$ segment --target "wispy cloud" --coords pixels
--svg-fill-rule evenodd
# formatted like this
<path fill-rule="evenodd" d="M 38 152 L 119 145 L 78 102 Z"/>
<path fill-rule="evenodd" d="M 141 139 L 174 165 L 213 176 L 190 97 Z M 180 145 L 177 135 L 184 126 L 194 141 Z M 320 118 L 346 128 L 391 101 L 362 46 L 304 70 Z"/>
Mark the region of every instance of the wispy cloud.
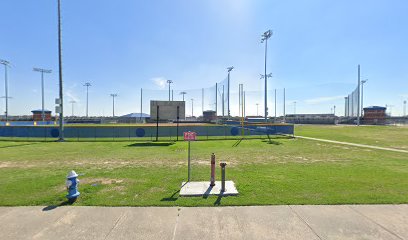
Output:
<path fill-rule="evenodd" d="M 308 104 L 318 104 L 326 102 L 334 101 L 337 100 L 342 99 L 345 97 L 343 96 L 332 96 L 330 97 L 322 97 L 310 99 L 305 100 L 305 103 Z"/>
<path fill-rule="evenodd" d="M 75 94 L 73 90 L 76 88 L 77 84 L 75 82 L 74 84 L 68 87 L 65 91 L 65 95 L 69 97 L 72 100 L 76 102 L 79 102 L 80 101 L 79 97 Z"/>
<path fill-rule="evenodd" d="M 164 89 L 166 85 L 166 79 L 163 77 L 154 77 L 156 78 L 152 78 L 151 81 L 153 81 L 153 83 L 161 89 Z"/>

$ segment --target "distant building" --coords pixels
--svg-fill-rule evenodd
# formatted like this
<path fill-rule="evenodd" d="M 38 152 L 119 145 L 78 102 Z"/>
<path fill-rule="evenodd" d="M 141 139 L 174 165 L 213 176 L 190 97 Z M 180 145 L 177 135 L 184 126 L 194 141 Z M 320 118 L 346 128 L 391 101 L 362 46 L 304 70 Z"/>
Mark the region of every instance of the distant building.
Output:
<path fill-rule="evenodd" d="M 216 112 L 216 111 L 209 110 L 207 111 L 203 111 L 203 121 L 208 122 L 215 121 L 217 119 Z"/>
<path fill-rule="evenodd" d="M 363 109 L 364 110 L 364 114 L 363 119 L 364 124 L 385 124 L 386 120 L 386 107 L 376 106 L 371 106 Z"/>
<path fill-rule="evenodd" d="M 42 110 L 40 109 L 38 110 L 33 110 L 31 111 L 33 115 L 33 121 L 42 121 Z M 52 112 L 48 110 L 44 110 L 44 120 L 47 121 L 51 121 L 52 119 L 51 112 L 52 114 Z"/>
<path fill-rule="evenodd" d="M 156 120 L 157 116 L 157 109 L 159 109 L 158 116 L 159 114 L 159 120 L 177 120 L 177 115 L 180 120 L 184 120 L 185 118 L 185 101 L 161 101 L 151 100 L 150 103 L 150 119 L 152 120 Z"/>
<path fill-rule="evenodd" d="M 336 116 L 333 114 L 287 114 L 285 118 L 286 122 L 286 123 L 301 124 L 336 124 Z"/>

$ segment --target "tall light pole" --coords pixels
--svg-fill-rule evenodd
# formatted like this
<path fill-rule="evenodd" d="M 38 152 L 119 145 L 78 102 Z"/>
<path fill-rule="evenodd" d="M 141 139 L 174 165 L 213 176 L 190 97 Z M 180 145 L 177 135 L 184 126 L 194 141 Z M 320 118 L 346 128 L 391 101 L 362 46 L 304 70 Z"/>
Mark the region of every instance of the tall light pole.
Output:
<path fill-rule="evenodd" d="M 259 116 L 258 110 L 259 104 L 260 103 L 256 103 L 257 109 L 257 115 L 255 116 Z"/>
<path fill-rule="evenodd" d="M 91 83 L 88 82 L 83 85 L 84 86 L 86 87 L 86 117 L 88 117 L 88 109 L 89 105 L 88 104 L 89 96 L 88 92 L 89 94 L 89 87 L 92 86 Z"/>
<path fill-rule="evenodd" d="M 275 114 L 275 121 L 277 117 L 277 89 L 275 89 L 274 93 L 275 99 L 274 100 L 275 104 L 274 108 Z"/>
<path fill-rule="evenodd" d="M 228 119 L 230 116 L 230 72 L 235 68 L 232 66 L 227 68 L 228 74 L 228 84 L 227 82 L 228 87 L 227 85 L 228 91 L 227 96 L 228 100 L 227 109 Z"/>
<path fill-rule="evenodd" d="M 267 77 L 268 79 L 269 75 L 267 75 L 267 43 L 268 39 L 272 36 L 272 32 L 273 31 L 269 30 L 263 33 L 261 40 L 261 43 L 265 42 L 265 72 L 264 70 L 265 86 L 265 121 L 267 121 L 268 112 L 267 101 Z"/>
<path fill-rule="evenodd" d="M 182 95 L 182 99 L 184 102 L 184 95 L 188 93 L 184 91 L 183 91 L 179 93 L 181 94 L 179 95 Z"/>
<path fill-rule="evenodd" d="M 294 103 L 294 115 L 296 115 L 296 101 L 292 102 Z"/>
<path fill-rule="evenodd" d="M 115 117 L 115 97 L 119 96 L 117 95 L 119 94 L 113 93 L 109 95 L 112 97 L 113 101 L 113 117 Z"/>
<path fill-rule="evenodd" d="M 44 123 L 45 119 L 44 104 L 44 73 L 51 73 L 52 71 L 53 70 L 49 70 L 38 68 L 33 68 L 33 71 L 40 72 L 41 72 L 41 80 L 42 96 L 42 120 Z"/>
<path fill-rule="evenodd" d="M 365 80 L 361 80 L 361 115 L 363 115 L 363 111 L 364 105 L 363 103 L 364 99 L 364 84 L 369 80 L 367 79 L 363 79 Z"/>
<path fill-rule="evenodd" d="M 336 114 L 336 105 L 334 105 L 333 108 L 333 113 L 335 117 Z"/>
<path fill-rule="evenodd" d="M 4 60 L 0 60 L 0 64 L 2 64 L 4 65 L 5 73 L 5 112 L 6 124 L 8 121 L 8 98 L 9 100 L 8 93 L 8 81 L 7 68 L 9 67 L 10 63 L 8 61 Z"/>
<path fill-rule="evenodd" d="M 268 112 L 267 101 L 267 91 L 265 91 L 265 121 L 267 121 Z M 265 87 L 267 83 L 266 80 L 268 77 L 272 77 L 272 73 L 270 73 L 265 75 L 261 74 L 260 75 L 260 79 L 265 79 Z"/>
<path fill-rule="evenodd" d="M 74 116 L 74 104 L 77 102 L 73 100 L 72 101 L 68 102 L 72 104 L 72 112 L 71 116 Z"/>
<path fill-rule="evenodd" d="M 193 111 L 194 103 L 194 99 L 193 98 L 191 99 L 192 103 L 192 118 L 194 116 Z"/>
<path fill-rule="evenodd" d="M 405 99 L 403 102 L 404 107 L 403 110 L 403 115 L 405 118 L 406 114 L 406 106 L 407 102 Z"/>
<path fill-rule="evenodd" d="M 173 83 L 173 81 L 171 80 L 167 80 L 167 82 L 169 85 L 169 102 L 171 99 L 170 95 L 171 96 L 170 94 L 171 92 L 170 88 L 171 90 L 171 83 Z"/>
<path fill-rule="evenodd" d="M 348 96 L 344 97 L 345 99 L 345 117 L 348 117 L 348 104 L 349 106 L 348 101 Z"/>
<path fill-rule="evenodd" d="M 61 0 L 58 0 L 58 53 L 59 73 L 59 102 L 58 100 L 60 113 L 59 114 L 59 137 L 58 141 L 62 142 L 63 140 L 64 142 L 64 128 L 63 99 L 63 88 L 62 67 L 62 46 L 61 25 Z"/>

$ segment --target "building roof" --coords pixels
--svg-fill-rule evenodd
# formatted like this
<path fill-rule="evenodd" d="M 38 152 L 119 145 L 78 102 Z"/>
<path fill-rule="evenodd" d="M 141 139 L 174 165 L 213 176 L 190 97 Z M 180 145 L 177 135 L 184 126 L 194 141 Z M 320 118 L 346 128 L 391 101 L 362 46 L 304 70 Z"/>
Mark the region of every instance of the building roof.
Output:
<path fill-rule="evenodd" d="M 42 113 L 42 109 L 39 109 L 35 110 L 30 111 L 33 113 Z M 52 111 L 44 109 L 44 112 L 47 113 L 51 113 Z"/>
<path fill-rule="evenodd" d="M 371 106 L 363 108 L 365 110 L 386 110 L 386 107 L 376 106 Z"/>
<path fill-rule="evenodd" d="M 150 118 L 150 115 L 149 114 L 141 113 L 129 113 L 131 114 L 127 114 L 120 117 L 135 118 Z"/>

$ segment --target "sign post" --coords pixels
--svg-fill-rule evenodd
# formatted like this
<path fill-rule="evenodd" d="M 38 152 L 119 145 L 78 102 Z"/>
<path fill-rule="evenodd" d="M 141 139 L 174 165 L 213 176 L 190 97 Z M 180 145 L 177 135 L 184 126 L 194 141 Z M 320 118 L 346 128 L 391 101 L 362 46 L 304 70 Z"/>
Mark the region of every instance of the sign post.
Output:
<path fill-rule="evenodd" d="M 191 141 L 195 141 L 196 139 L 196 133 L 194 132 L 190 132 L 190 131 L 188 132 L 184 132 L 184 140 L 187 141 L 188 141 L 188 182 L 190 182 L 191 176 L 191 167 L 190 150 L 190 145 Z"/>

